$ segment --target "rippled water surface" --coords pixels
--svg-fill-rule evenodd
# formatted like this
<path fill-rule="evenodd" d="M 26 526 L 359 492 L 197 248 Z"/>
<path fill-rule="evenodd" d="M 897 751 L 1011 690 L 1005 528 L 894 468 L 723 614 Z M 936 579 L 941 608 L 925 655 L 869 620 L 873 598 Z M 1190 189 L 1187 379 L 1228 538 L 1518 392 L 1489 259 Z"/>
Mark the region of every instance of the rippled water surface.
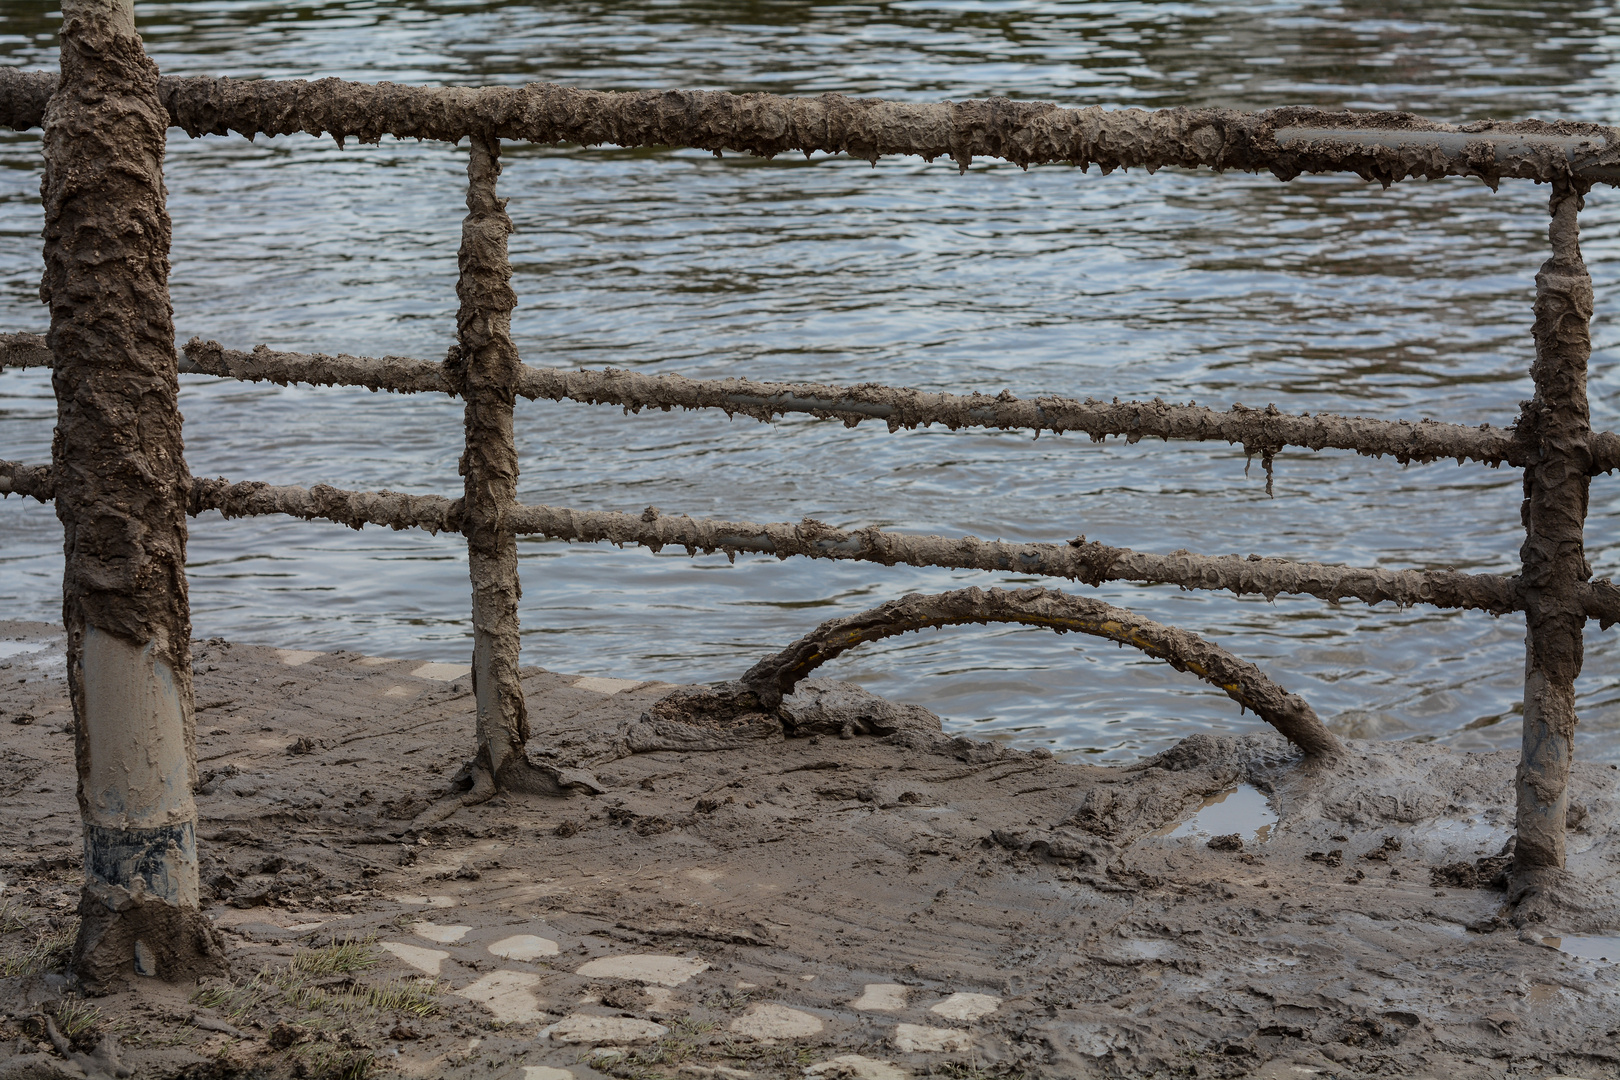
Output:
<path fill-rule="evenodd" d="M 1527 396 L 1533 274 L 1545 256 L 1546 188 L 1452 180 L 1381 188 L 1353 179 L 1092 171 L 905 160 L 755 159 L 690 152 L 509 146 L 502 184 L 516 222 L 517 338 L 528 363 L 997 392 L 1140 397 L 1507 425 Z M 1274 3 L 265 3 L 140 3 L 147 47 L 167 73 L 486 84 L 547 80 L 606 89 L 678 87 L 878 95 L 923 101 L 1000 94 L 1078 105 L 1403 108 L 1448 121 L 1554 115 L 1615 123 L 1620 19 L 1609 5 Z M 1077 535 L 1152 551 L 1240 552 L 1378 565 L 1512 572 L 1517 565 L 1519 473 L 1291 451 L 1278 458 L 1274 499 L 1238 449 L 935 430 L 898 434 L 792 417 L 770 426 L 710 413 L 627 417 L 604 407 L 520 404 L 521 499 L 582 508 L 679 512 L 1059 542 Z M 167 170 L 175 232 L 172 285 L 178 332 L 248 346 L 440 358 L 452 340 L 465 148 L 395 141 L 343 148 L 309 137 L 188 139 L 172 131 Z M 1030 580 L 974 573 L 619 550 L 532 540 L 523 543 L 525 661 L 564 671 L 688 680 L 729 678 L 823 619 L 916 591 Z M 1362 737 L 1437 739 L 1476 750 L 1516 744 L 1523 620 L 1110 585 L 1098 594 L 1210 635 L 1307 697 L 1340 730 Z M 466 562 L 454 538 L 212 514 L 195 521 L 189 554 L 198 635 L 455 660 L 468 652 Z M 1122 760 L 1193 731 L 1251 731 L 1256 721 L 1189 677 L 1101 642 L 1026 628 L 959 628 L 873 645 L 837 661 L 830 672 L 937 710 L 955 726 Z M 456 494 L 461 412 L 450 400 L 187 379 L 181 394 L 194 473 Z M 0 328 L 41 330 L 37 133 L 0 135 Z M 0 610 L 25 618 L 59 618 L 60 530 L 48 507 L 0 502 Z M 1598 288 L 1591 389 L 1595 424 L 1614 427 L 1620 399 L 1615 326 L 1620 229 L 1616 195 L 1599 190 L 1583 215 L 1584 249 Z M 1620 649 L 1594 626 L 1588 640 L 1578 754 L 1620 761 Z M 47 459 L 54 404 L 43 372 L 0 372 L 0 458 Z M 54 66 L 55 8 L 20 0 L 0 7 L 0 63 Z M 1597 574 L 1619 571 L 1617 480 L 1596 480 L 1587 548 Z"/>

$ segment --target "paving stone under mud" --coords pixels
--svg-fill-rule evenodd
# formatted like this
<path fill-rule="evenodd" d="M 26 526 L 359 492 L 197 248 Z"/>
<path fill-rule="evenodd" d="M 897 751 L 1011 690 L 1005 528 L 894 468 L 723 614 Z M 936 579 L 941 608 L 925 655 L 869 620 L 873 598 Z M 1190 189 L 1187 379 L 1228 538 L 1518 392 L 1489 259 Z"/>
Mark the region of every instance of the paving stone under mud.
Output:
<path fill-rule="evenodd" d="M 937 734 L 783 740 L 724 752 L 622 754 L 622 736 L 669 687 L 524 672 L 537 758 L 594 771 L 605 793 L 562 800 L 505 796 L 423 829 L 410 824 L 448 785 L 472 743 L 469 681 L 413 675 L 422 663 L 334 652 L 287 661 L 278 649 L 197 643 L 200 853 L 209 914 L 228 942 L 233 984 L 160 985 L 84 1001 L 48 969 L 73 923 L 79 853 L 67 704 L 59 664 L 0 688 L 0 718 L 34 717 L 11 730 L 0 787 L 0 827 L 17 840 L 0 857 L 0 964 L 0 1004 L 0 1077 L 70 1075 L 31 1017 L 100 1010 L 90 1030 L 115 1033 L 138 1076 L 290 1076 L 368 1057 L 375 1076 L 560 1080 L 622 1075 L 891 1078 L 945 1071 L 992 1076 L 1620 1077 L 1620 968 L 1603 944 L 1620 926 L 1614 906 L 1616 769 L 1577 769 L 1570 865 L 1586 908 L 1541 909 L 1553 921 L 1516 925 L 1491 870 L 1511 824 L 1511 757 L 1359 742 L 1338 770 L 1304 770 L 1277 737 L 1194 738 L 1136 769 L 1100 769 Z M 1277 821 L 1228 851 L 1177 825 L 1243 784 L 1263 797 Z M 48 640 L 58 629 L 0 622 L 0 641 Z"/>

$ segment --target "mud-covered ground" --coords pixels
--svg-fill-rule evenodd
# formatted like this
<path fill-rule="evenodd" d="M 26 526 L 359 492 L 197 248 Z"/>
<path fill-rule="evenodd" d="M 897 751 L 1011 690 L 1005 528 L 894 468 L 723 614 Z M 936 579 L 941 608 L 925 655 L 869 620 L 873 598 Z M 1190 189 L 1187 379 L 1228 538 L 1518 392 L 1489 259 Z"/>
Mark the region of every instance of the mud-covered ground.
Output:
<path fill-rule="evenodd" d="M 0 883 L 0 1077 L 382 1076 L 554 1080 L 619 1077 L 1181 1076 L 1190 1077 L 1620 1077 L 1620 937 L 1616 773 L 1609 765 L 1579 768 L 1570 848 L 1582 907 L 1542 907 L 1546 922 L 1515 920 L 1496 881 L 1511 818 L 1512 759 L 1405 744 L 1351 743 L 1352 757 L 1328 774 L 1302 768 L 1277 737 L 1194 738 L 1137 769 L 1092 768 L 927 731 L 925 716 L 852 695 L 826 699 L 829 728 L 902 724 L 896 734 L 791 738 L 717 752 L 627 752 L 650 741 L 641 714 L 672 686 L 525 671 L 536 755 L 592 771 L 605 791 L 564 800 L 504 796 L 420 828 L 411 823 L 450 787 L 471 746 L 472 700 L 464 667 L 205 642 L 195 646 L 204 894 L 234 964 L 233 981 L 179 987 L 151 982 L 90 1000 L 61 974 L 74 923 L 80 857 L 60 631 L 40 624 L 0 623 Z"/>

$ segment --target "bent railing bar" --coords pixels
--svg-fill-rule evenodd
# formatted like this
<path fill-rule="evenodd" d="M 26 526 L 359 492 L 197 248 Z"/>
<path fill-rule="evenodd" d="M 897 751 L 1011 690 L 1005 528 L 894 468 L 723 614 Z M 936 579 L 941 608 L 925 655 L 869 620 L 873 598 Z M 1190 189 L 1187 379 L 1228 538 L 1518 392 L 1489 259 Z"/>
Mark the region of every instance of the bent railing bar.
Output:
<path fill-rule="evenodd" d="M 239 80 L 205 77 L 164 77 L 159 90 L 173 124 L 190 134 L 307 134 L 376 143 L 383 135 L 454 142 L 470 135 L 530 142 L 685 147 L 771 156 L 792 151 L 842 153 L 869 160 L 893 154 L 951 159 L 964 169 L 975 157 L 998 158 L 1024 166 L 1052 163 L 1119 168 L 1201 167 L 1271 173 L 1286 181 L 1304 173 L 1347 172 L 1388 184 L 1410 177 L 1473 176 L 1493 185 L 1506 177 L 1549 182 L 1572 174 L 1594 181 L 1620 184 L 1620 131 L 1596 124 L 1542 122 L 1441 124 L 1403 112 L 1350 113 L 1295 107 L 1248 113 L 1222 109 L 1110 110 L 1001 99 L 926 104 L 828 94 L 813 98 L 711 91 L 590 91 L 539 83 L 518 87 L 423 87 L 322 80 Z M 21 130 L 38 125 L 57 79 L 54 73 L 0 69 L 0 126 Z"/>
<path fill-rule="evenodd" d="M 1284 413 L 1236 406 L 1225 413 L 1199 405 L 1131 401 L 1110 403 L 1053 396 L 1019 399 L 1009 393 L 960 395 L 870 384 L 851 387 L 726 379 L 708 380 L 607 369 L 600 371 L 538 368 L 522 365 L 515 393 L 526 398 L 618 405 L 632 412 L 654 408 L 715 409 L 764 421 L 790 413 L 804 413 L 854 426 L 868 419 L 882 420 L 893 430 L 940 424 L 949 428 L 1082 432 L 1097 442 L 1105 438 L 1224 441 L 1255 453 L 1274 453 L 1286 447 L 1350 450 L 1368 456 L 1391 456 L 1402 464 L 1446 459 L 1521 467 L 1534 461 L 1536 449 L 1513 429 L 1434 422 Z M 262 346 L 246 353 L 193 338 L 178 361 L 181 373 L 268 382 L 360 387 L 406 393 L 455 393 L 441 363 L 398 357 L 375 358 L 272 351 Z M 0 367 L 49 367 L 51 354 L 38 334 L 0 334 Z M 1590 435 L 1593 473 L 1620 468 L 1620 435 L 1605 431 Z"/>
<path fill-rule="evenodd" d="M 1103 637 L 1133 647 L 1211 683 L 1243 707 L 1253 711 L 1311 757 L 1326 758 L 1342 749 L 1306 701 L 1273 682 L 1256 666 L 1190 631 L 1156 622 L 1137 613 L 1094 599 L 1039 587 L 1012 590 L 969 588 L 938 594 L 913 593 L 870 610 L 825 621 L 804 637 L 756 663 L 734 684 L 766 707 L 774 707 L 818 667 L 856 646 L 898 634 L 950 625 L 1011 622 Z"/>

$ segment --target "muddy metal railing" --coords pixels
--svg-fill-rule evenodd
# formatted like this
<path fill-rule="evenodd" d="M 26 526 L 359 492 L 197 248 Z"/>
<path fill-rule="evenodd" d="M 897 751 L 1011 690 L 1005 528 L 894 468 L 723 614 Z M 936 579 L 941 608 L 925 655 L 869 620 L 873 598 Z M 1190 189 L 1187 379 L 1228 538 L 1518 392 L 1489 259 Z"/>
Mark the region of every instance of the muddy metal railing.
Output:
<path fill-rule="evenodd" d="M 1089 583 L 1125 580 L 1266 595 L 1294 594 L 1526 614 L 1527 642 L 1523 757 L 1519 775 L 1517 868 L 1528 887 L 1563 865 L 1565 815 L 1584 621 L 1620 622 L 1620 588 L 1592 578 L 1581 547 L 1589 477 L 1620 466 L 1620 436 L 1591 432 L 1585 390 L 1592 289 L 1578 246 L 1577 213 L 1593 183 L 1620 184 L 1620 130 L 1566 121 L 1443 125 L 1401 113 L 1354 114 L 1295 108 L 1248 114 L 1224 110 L 1108 111 L 999 100 L 922 105 L 828 95 L 812 99 L 702 92 L 601 93 L 547 85 L 482 89 L 165 77 L 151 82 L 169 123 L 193 135 L 302 133 L 375 141 L 385 135 L 470 143 L 467 207 L 461 242 L 457 342 L 444 362 L 234 350 L 196 339 L 174 355 L 172 370 L 247 380 L 454 394 L 465 400 L 464 492 L 457 498 L 193 479 L 185 481 L 186 513 L 267 514 L 465 534 L 472 585 L 480 785 L 557 791 L 571 779 L 526 757 L 528 726 L 518 673 L 517 534 L 724 553 L 748 552 L 1037 574 Z M 676 146 L 769 155 L 790 151 L 951 158 L 964 170 L 975 157 L 1081 166 L 1269 171 L 1283 181 L 1308 172 L 1346 172 L 1382 182 L 1455 176 L 1550 183 L 1551 256 L 1536 277 L 1534 397 L 1508 429 L 1173 404 L 949 394 L 873 385 L 846 387 L 531 368 L 521 363 L 508 325 L 515 302 L 505 241 L 512 225 L 496 192 L 501 140 Z M 1526 537 L 1518 576 L 1349 567 L 1289 560 L 1144 553 L 1085 540 L 1022 544 L 832 528 L 818 522 L 764 524 L 518 505 L 512 415 L 517 397 L 647 408 L 717 409 L 765 421 L 792 411 L 854 424 L 879 419 L 892 430 L 927 425 L 1084 432 L 1092 438 L 1211 440 L 1240 445 L 1267 466 L 1283 447 L 1348 450 L 1410 462 L 1445 458 L 1524 469 Z M 1237 694 L 1215 671 L 1236 669 L 1164 628 L 1051 598 L 948 596 L 817 633 L 840 648 L 917 626 L 1000 618 L 1101 633 L 1160 654 Z M 49 159 L 58 76 L 0 70 L 0 125 L 22 130 L 45 122 Z M 77 464 L 60 444 L 51 466 L 0 462 L 0 492 L 60 500 Z M 17 333 L 0 337 L 0 366 L 54 367 L 60 396 L 66 365 L 54 340 Z M 1329 759 L 1338 746 L 1307 707 L 1282 728 L 1311 755 Z M 793 670 L 809 670 L 831 653 L 803 644 Z"/>

